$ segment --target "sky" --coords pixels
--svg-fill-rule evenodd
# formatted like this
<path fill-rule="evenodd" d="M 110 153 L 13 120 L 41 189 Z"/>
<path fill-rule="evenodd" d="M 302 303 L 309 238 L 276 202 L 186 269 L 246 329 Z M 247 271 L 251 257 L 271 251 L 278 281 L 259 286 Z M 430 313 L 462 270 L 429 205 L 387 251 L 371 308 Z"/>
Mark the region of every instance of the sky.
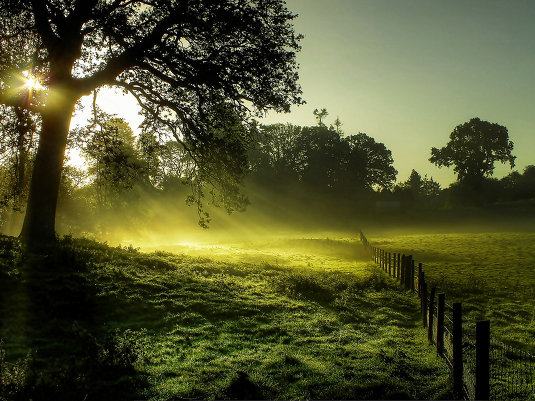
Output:
<path fill-rule="evenodd" d="M 300 80 L 306 105 L 293 108 L 290 114 L 269 114 L 262 123 L 290 123 L 298 125 L 316 125 L 313 109 L 326 108 L 329 114 L 325 122 L 329 125 L 339 116 L 345 135 L 363 132 L 383 143 L 392 151 L 399 182 L 405 181 L 413 168 L 447 186 L 456 179 L 451 168 L 437 168 L 428 161 L 431 147 L 445 147 L 452 129 L 474 117 L 506 126 L 515 145 L 513 154 L 517 156 L 515 169 L 521 171 L 529 164 L 535 163 L 535 1 L 452 0 L 287 0 L 288 8 L 299 15 L 294 22 L 296 31 L 303 34 L 302 49 L 297 58 L 300 68 Z M 135 100 L 103 91 L 98 97 L 101 107 L 126 119 L 135 128 L 141 120 L 135 114 Z M 508 165 L 496 164 L 495 177 L 502 177 L 510 172 Z"/>

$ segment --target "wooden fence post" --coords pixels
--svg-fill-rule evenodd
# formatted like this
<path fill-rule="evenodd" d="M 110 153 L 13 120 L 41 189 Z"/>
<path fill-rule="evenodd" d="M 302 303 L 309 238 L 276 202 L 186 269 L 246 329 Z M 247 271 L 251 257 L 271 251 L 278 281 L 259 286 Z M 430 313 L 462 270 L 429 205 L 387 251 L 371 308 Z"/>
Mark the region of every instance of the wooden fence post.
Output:
<path fill-rule="evenodd" d="M 413 292 L 414 294 L 415 286 L 415 261 L 413 260 L 411 260 L 410 277 L 410 286 L 411 292 Z"/>
<path fill-rule="evenodd" d="M 427 306 L 428 308 L 427 299 L 427 284 L 424 280 L 422 283 L 422 299 L 421 297 L 422 305 L 422 319 L 423 327 L 426 328 L 427 326 Z"/>
<path fill-rule="evenodd" d="M 419 275 L 419 286 L 418 290 L 420 294 L 420 298 L 421 297 L 422 291 L 422 285 L 425 281 L 425 272 L 421 271 Z M 422 303 L 422 299 L 424 298 L 421 298 L 421 305 Z"/>
<path fill-rule="evenodd" d="M 453 329 L 452 333 L 453 361 L 453 384 L 454 396 L 458 399 L 463 399 L 463 367 L 462 334 L 462 308 L 461 303 L 453 303 L 453 314 L 452 321 Z"/>
<path fill-rule="evenodd" d="M 405 261 L 404 276 L 404 288 L 407 289 L 408 289 L 408 284 L 409 276 L 411 261 L 411 255 L 410 255 L 408 256 L 407 256 Z"/>
<path fill-rule="evenodd" d="M 392 259 L 390 251 L 388 254 L 388 273 L 391 277 L 392 274 L 392 270 L 391 261 Z"/>
<path fill-rule="evenodd" d="M 422 269 L 422 263 L 419 263 L 418 266 L 418 281 L 417 290 L 420 295 L 421 289 L 421 278 L 423 270 Z"/>
<path fill-rule="evenodd" d="M 378 249 L 377 252 L 377 263 L 379 266 L 380 268 L 381 264 L 381 252 L 384 252 L 380 249 Z"/>
<path fill-rule="evenodd" d="M 378 252 L 378 265 L 381 266 L 382 258 L 382 249 L 379 249 Z"/>
<path fill-rule="evenodd" d="M 432 286 L 429 302 L 428 326 L 428 339 L 431 345 L 433 342 L 433 337 L 434 315 L 434 306 L 435 298 L 436 286 Z"/>
<path fill-rule="evenodd" d="M 381 267 L 382 259 L 382 249 L 379 249 L 378 259 L 378 263 L 379 267 Z"/>
<path fill-rule="evenodd" d="M 406 290 L 410 289 L 410 277 L 412 262 L 412 255 L 408 255 L 406 258 L 404 278 L 405 278 L 404 282 L 404 286 Z"/>
<path fill-rule="evenodd" d="M 445 295 L 445 293 L 438 294 L 438 300 L 437 323 L 437 353 L 442 356 L 444 348 L 444 317 L 445 299 Z"/>
<path fill-rule="evenodd" d="M 404 273 L 405 280 L 404 284 L 406 289 L 410 288 L 409 285 L 409 280 L 411 261 L 411 256 L 413 255 L 410 255 L 406 257 L 405 270 L 405 275 Z"/>
<path fill-rule="evenodd" d="M 405 279 L 406 273 L 406 266 L 407 256 L 403 255 L 402 261 L 401 264 L 401 275 L 400 282 L 405 288 L 405 284 L 406 277 Z"/>
<path fill-rule="evenodd" d="M 404 260 L 403 267 L 403 285 L 406 290 L 407 287 L 408 267 L 409 263 L 409 256 L 407 255 Z"/>
<path fill-rule="evenodd" d="M 405 260 L 406 256 L 403 254 L 401 258 L 400 273 L 400 284 L 404 285 L 404 280 L 403 282 L 404 276 L 404 270 Z"/>
<path fill-rule="evenodd" d="M 490 395 L 490 387 L 489 383 L 490 375 L 490 362 L 489 358 L 490 348 L 490 321 L 478 321 L 476 324 L 476 369 L 475 392 L 475 398 L 478 400 L 488 400 Z"/>

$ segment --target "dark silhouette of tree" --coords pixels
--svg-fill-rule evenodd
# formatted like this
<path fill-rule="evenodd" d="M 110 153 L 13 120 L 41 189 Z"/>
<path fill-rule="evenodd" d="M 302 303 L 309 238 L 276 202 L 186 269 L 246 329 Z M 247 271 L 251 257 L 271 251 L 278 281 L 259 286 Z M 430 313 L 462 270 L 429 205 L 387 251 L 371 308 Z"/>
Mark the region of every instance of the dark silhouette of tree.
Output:
<path fill-rule="evenodd" d="M 381 143 L 377 143 L 374 139 L 363 133 L 346 137 L 342 137 L 339 133 L 326 127 L 299 127 L 288 124 L 276 124 L 267 126 L 260 126 L 256 133 L 257 143 L 250 152 L 250 159 L 253 176 L 268 179 L 272 177 L 273 182 L 299 182 L 313 188 L 341 193 L 353 194 L 360 191 L 371 191 L 378 188 L 391 188 L 397 173 L 393 165 L 392 153 Z"/>
<path fill-rule="evenodd" d="M 342 134 L 342 132 L 341 128 L 343 124 L 342 123 L 338 116 L 334 122 L 334 127 L 336 132 L 340 134 Z"/>
<path fill-rule="evenodd" d="M 474 187 L 480 185 L 485 177 L 493 174 L 495 162 L 508 163 L 513 167 L 515 158 L 511 153 L 513 149 L 513 142 L 509 140 L 507 128 L 498 124 L 480 120 L 479 118 L 472 118 L 471 120 L 456 127 L 450 135 L 450 140 L 446 146 L 439 149 L 432 147 L 430 161 L 439 167 L 445 166 L 449 167 L 453 165 L 459 182 Z"/>
<path fill-rule="evenodd" d="M 437 182 L 433 180 L 432 176 L 429 180 L 427 177 L 427 173 L 422 180 L 420 191 L 420 192 L 423 196 L 433 198 L 433 197 L 437 197 L 441 194 L 442 188 L 441 190 L 441 185 Z"/>
<path fill-rule="evenodd" d="M 514 171 L 500 180 L 503 186 L 504 195 L 503 198 L 507 200 L 520 200 L 535 199 L 535 165 L 528 165 L 524 170 L 522 174 L 517 171 Z"/>
<path fill-rule="evenodd" d="M 359 133 L 348 137 L 344 139 L 349 145 L 350 150 L 347 170 L 353 175 L 352 180 L 356 181 L 358 187 L 368 189 L 384 189 L 391 188 L 396 179 L 397 171 L 393 166 L 393 159 L 391 151 L 382 143 L 376 142 L 375 139 L 363 133 Z"/>
<path fill-rule="evenodd" d="M 315 109 L 313 112 L 313 113 L 316 118 L 319 127 L 325 127 L 325 123 L 324 125 L 323 120 L 329 114 L 325 108 L 320 109 L 322 110 Z"/>
<path fill-rule="evenodd" d="M 122 88 L 134 95 L 150 121 L 165 128 L 195 161 L 201 171 L 203 161 L 216 159 L 220 145 L 226 147 L 225 157 L 230 156 L 237 142 L 223 143 L 232 136 L 221 137 L 208 127 L 219 126 L 213 119 L 227 117 L 228 113 L 217 113 L 221 109 L 231 110 L 241 122 L 252 113 L 268 110 L 287 111 L 291 104 L 301 103 L 295 56 L 300 36 L 295 35 L 291 21 L 295 16 L 286 9 L 283 0 L 155 0 L 150 2 L 139 0 L 0 0 L 0 40 L 2 48 L 31 46 L 15 57 L 3 52 L 0 61 L 0 104 L 24 107 L 40 114 L 42 125 L 24 224 L 21 235 L 28 242 L 53 242 L 57 199 L 70 120 L 77 100 L 97 88 L 106 85 Z M 226 191 L 236 189 L 236 176 L 242 172 L 229 170 L 220 176 L 203 172 L 197 176 L 215 181 L 225 193 L 225 200 L 232 201 L 235 197 Z M 20 73 L 27 69 L 38 78 L 46 89 L 32 96 L 21 84 Z M 199 183 L 196 202 L 204 191 Z M 244 154 L 237 147 L 236 158 Z"/>
<path fill-rule="evenodd" d="M 303 168 L 303 155 L 299 154 L 300 151 L 298 147 L 297 142 L 301 134 L 302 128 L 289 124 L 273 124 L 271 125 L 261 125 L 255 129 L 255 146 L 250 149 L 249 154 L 249 158 L 253 175 L 263 178 L 275 178 L 276 180 L 291 181 L 296 181 L 301 177 Z"/>
<path fill-rule="evenodd" d="M 301 155 L 302 159 L 302 164 L 301 178 L 304 183 L 310 187 L 314 187 L 324 189 L 335 189 L 339 187 L 341 182 L 341 174 L 342 161 L 346 159 L 349 152 L 349 148 L 348 144 L 341 140 L 340 135 L 334 131 L 327 129 L 324 125 L 317 127 L 304 127 L 299 136 L 297 143 L 297 154 Z"/>
<path fill-rule="evenodd" d="M 422 178 L 421 176 L 416 170 L 412 169 L 411 173 L 407 181 L 402 184 L 403 187 L 406 188 L 416 197 L 420 194 L 422 187 Z"/>
<path fill-rule="evenodd" d="M 396 185 L 393 192 L 402 200 L 405 206 L 414 207 L 421 207 L 438 206 L 438 201 L 441 194 L 441 187 L 439 183 L 433 180 L 433 178 L 428 178 L 426 174 L 423 178 L 416 170 L 412 169 L 410 176 L 406 181 Z"/>

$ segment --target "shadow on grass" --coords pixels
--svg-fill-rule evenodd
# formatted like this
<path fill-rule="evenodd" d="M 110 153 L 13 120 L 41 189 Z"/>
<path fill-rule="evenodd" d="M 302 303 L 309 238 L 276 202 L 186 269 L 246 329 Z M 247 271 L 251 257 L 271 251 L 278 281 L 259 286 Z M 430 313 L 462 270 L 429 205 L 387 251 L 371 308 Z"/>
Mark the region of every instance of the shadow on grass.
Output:
<path fill-rule="evenodd" d="M 135 371 L 134 364 L 142 353 L 136 336 L 133 332 L 107 329 L 98 324 L 100 312 L 113 305 L 106 305 L 97 299 L 97 288 L 88 278 L 88 264 L 77 257 L 69 241 L 63 241 L 55 247 L 35 252 L 23 251 L 16 241 L 2 238 L 2 258 L 0 291 L 2 295 L 0 307 L 1 317 L 0 336 L 3 340 L 0 356 L 0 399 L 13 400 L 70 400 L 74 399 L 99 400 L 133 399 L 138 397 L 138 390 L 145 387 L 144 378 Z"/>

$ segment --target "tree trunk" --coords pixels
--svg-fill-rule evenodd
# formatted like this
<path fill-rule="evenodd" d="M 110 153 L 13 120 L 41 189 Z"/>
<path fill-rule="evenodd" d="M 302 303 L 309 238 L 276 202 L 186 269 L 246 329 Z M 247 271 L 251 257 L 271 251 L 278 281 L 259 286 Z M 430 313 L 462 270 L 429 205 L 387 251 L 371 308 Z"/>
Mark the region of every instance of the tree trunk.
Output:
<path fill-rule="evenodd" d="M 55 105 L 48 105 L 46 110 L 42 115 L 42 129 L 32 175 L 26 213 L 20 237 L 26 244 L 33 245 L 52 243 L 55 241 L 55 218 L 57 201 L 63 166 L 63 162 L 70 122 L 75 104 L 75 100 L 68 100 Z"/>
<path fill-rule="evenodd" d="M 25 143 L 26 138 L 30 135 L 28 121 L 29 117 L 25 114 L 23 109 L 19 107 L 14 107 L 17 120 L 17 132 L 18 136 L 17 141 L 16 178 L 14 192 L 14 201 L 17 206 L 21 203 L 25 189 L 26 181 L 27 153 Z"/>

